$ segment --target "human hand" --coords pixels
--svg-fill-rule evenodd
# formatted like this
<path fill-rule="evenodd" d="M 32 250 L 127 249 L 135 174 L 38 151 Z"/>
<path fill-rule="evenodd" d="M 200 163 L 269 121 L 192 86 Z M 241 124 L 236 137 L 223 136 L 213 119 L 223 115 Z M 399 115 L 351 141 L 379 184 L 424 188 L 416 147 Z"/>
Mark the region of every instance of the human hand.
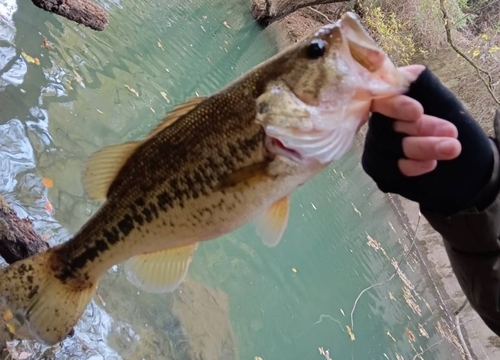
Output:
<path fill-rule="evenodd" d="M 435 169 L 439 160 L 450 160 L 455 158 L 461 153 L 461 145 L 457 138 L 458 130 L 454 124 L 446 120 L 424 114 L 422 105 L 416 100 L 404 95 L 394 97 L 374 100 L 370 111 L 379 113 L 395 120 L 393 124 L 394 131 L 408 135 L 402 141 L 403 152 L 406 157 L 398 160 L 398 165 L 401 173 L 407 176 L 416 176 L 425 174 Z M 400 68 L 401 72 L 413 83 L 425 69 L 424 65 L 412 65 Z"/>
<path fill-rule="evenodd" d="M 430 70 L 420 65 L 413 65 L 400 69 L 412 83 L 407 94 L 373 102 L 371 116 L 362 159 L 363 168 L 374 180 L 383 192 L 397 193 L 420 204 L 421 208 L 445 214 L 450 214 L 465 209 L 477 193 L 486 185 L 493 171 L 493 151 L 491 143 L 486 134 L 454 95 L 434 76 Z"/>

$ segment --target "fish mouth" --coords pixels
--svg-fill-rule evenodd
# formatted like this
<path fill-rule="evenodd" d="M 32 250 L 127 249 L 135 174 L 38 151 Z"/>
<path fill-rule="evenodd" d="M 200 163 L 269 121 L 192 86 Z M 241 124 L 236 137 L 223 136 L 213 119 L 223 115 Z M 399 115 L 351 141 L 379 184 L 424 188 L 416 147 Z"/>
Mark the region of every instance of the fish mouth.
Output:
<path fill-rule="evenodd" d="M 397 68 L 392 62 L 387 55 L 378 45 L 362 25 L 359 17 L 354 12 L 346 12 L 338 22 L 348 46 L 350 54 L 354 60 L 373 76 L 387 84 L 391 88 L 378 94 L 372 93 L 371 95 L 375 97 L 385 96 L 396 93 L 402 93 L 408 89 L 410 82 Z"/>

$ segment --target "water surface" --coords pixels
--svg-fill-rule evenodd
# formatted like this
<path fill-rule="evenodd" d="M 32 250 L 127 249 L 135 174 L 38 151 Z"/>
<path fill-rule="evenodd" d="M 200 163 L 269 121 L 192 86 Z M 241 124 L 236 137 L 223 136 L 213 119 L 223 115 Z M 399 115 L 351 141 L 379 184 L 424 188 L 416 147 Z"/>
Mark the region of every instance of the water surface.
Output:
<path fill-rule="evenodd" d="M 411 244 L 411 236 L 401 225 L 389 200 L 361 170 L 359 146 L 293 195 L 289 226 L 280 245 L 270 250 L 262 244 L 250 224 L 216 241 L 201 244 L 190 269 L 188 284 L 172 295 L 142 294 L 125 280 L 120 266 L 111 268 L 72 336 L 53 350 L 30 341 L 19 344 L 16 349 L 33 353 L 31 358 L 70 359 L 299 359 L 325 359 L 318 348 L 329 350 L 331 359 L 413 359 L 420 352 L 424 359 L 460 359 L 457 340 L 450 337 L 446 317 L 416 253 L 408 256 L 392 280 L 364 293 L 357 303 L 352 325 L 350 316 L 355 300 L 363 289 L 384 281 L 396 272 L 393 263 L 401 260 Z M 29 1 L 0 0 L 0 192 L 21 217 L 33 218 L 36 230 L 53 245 L 68 240 L 101 205 L 84 197 L 81 175 L 87 157 L 104 146 L 138 139 L 148 133 L 174 105 L 193 97 L 211 94 L 253 66 L 275 54 L 279 47 L 270 31 L 261 31 L 251 19 L 248 0 L 98 1 L 110 12 L 110 24 L 104 32 L 97 33 L 35 8 Z M 41 47 L 42 37 L 47 38 L 54 50 Z M 39 60 L 39 65 L 27 61 L 22 52 Z M 53 179 L 54 187 L 44 187 L 43 178 Z"/>

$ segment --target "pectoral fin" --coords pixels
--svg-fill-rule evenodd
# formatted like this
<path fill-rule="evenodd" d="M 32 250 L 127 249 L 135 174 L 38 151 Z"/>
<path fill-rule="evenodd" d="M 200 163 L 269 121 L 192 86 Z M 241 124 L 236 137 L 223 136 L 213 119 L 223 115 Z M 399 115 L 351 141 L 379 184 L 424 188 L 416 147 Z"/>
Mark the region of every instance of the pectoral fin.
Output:
<path fill-rule="evenodd" d="M 289 208 L 290 200 L 288 196 L 277 201 L 268 209 L 256 219 L 255 223 L 257 229 L 257 233 L 261 238 L 264 244 L 269 247 L 274 247 L 279 243 L 287 226 L 289 214 Z"/>
<path fill-rule="evenodd" d="M 152 253 L 142 254 L 128 259 L 125 263 L 125 270 L 127 279 L 141 290 L 152 293 L 158 293 L 173 292 L 180 284 L 184 280 L 194 253 L 199 244 L 196 243 L 192 245 L 165 250 Z"/>

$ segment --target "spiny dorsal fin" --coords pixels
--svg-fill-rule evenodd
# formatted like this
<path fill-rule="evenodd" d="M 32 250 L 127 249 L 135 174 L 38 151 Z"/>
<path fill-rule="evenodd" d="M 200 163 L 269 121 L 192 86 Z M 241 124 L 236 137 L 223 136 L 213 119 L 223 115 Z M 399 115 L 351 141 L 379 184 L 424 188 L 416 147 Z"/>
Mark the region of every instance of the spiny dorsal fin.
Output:
<path fill-rule="evenodd" d="M 84 186 L 89 197 L 93 200 L 101 200 L 106 198 L 109 187 L 125 163 L 128 159 L 142 143 L 151 138 L 175 122 L 182 116 L 186 114 L 192 110 L 206 99 L 206 97 L 198 97 L 187 100 L 188 101 L 175 107 L 160 124 L 147 135 L 143 140 L 117 145 L 107 147 L 93 154 L 90 158 L 87 164 L 84 176 Z"/>
<path fill-rule="evenodd" d="M 153 129 L 147 136 L 148 139 L 154 136 L 171 125 L 184 115 L 188 113 L 201 103 L 206 100 L 206 97 L 196 97 L 190 99 L 184 103 L 178 105 L 158 124 L 156 128 Z"/>
<path fill-rule="evenodd" d="M 105 199 L 110 185 L 113 181 L 120 170 L 131 155 L 143 141 L 137 141 L 107 147 L 93 154 L 89 159 L 86 166 L 83 183 L 86 191 L 90 199 L 95 200 Z"/>

